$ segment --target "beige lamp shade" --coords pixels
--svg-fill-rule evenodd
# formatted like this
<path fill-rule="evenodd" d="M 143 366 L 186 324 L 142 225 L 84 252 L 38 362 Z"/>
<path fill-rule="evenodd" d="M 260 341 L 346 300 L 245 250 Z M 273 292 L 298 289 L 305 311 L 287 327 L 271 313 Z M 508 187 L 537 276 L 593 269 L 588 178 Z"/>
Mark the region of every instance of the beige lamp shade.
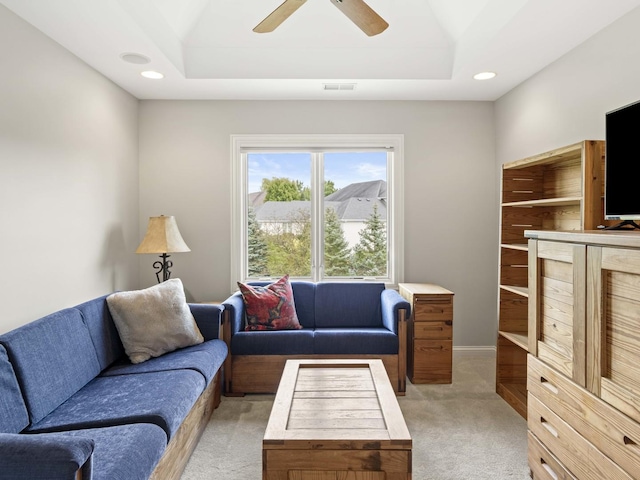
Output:
<path fill-rule="evenodd" d="M 190 248 L 185 243 L 180 233 L 174 216 L 160 216 L 158 217 L 150 217 L 148 224 L 147 231 L 144 238 L 138 247 L 136 253 L 140 254 L 190 252 Z"/>

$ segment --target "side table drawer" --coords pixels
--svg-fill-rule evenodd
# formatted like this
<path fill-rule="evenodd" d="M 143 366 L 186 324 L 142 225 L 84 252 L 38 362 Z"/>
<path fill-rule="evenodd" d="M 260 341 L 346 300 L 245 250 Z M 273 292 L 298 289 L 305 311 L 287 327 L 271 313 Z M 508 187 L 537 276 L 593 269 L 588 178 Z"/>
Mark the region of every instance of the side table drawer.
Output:
<path fill-rule="evenodd" d="M 414 306 L 414 321 L 438 321 L 453 320 L 453 304 L 451 296 L 436 296 L 434 297 L 419 297 L 415 299 Z"/>
<path fill-rule="evenodd" d="M 452 320 L 447 320 L 445 321 L 434 321 L 428 322 L 418 321 L 414 321 L 413 328 L 415 339 L 434 339 L 452 340 Z"/>
<path fill-rule="evenodd" d="M 411 381 L 414 383 L 451 383 L 452 375 L 452 341 L 448 340 L 415 340 L 413 355 L 414 360 L 410 374 Z"/>

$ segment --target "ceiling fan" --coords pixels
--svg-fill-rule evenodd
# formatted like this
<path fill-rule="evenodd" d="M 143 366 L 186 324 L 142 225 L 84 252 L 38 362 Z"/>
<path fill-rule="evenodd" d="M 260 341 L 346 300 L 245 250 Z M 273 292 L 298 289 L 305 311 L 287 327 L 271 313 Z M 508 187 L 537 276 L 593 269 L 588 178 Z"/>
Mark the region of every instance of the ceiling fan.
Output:
<path fill-rule="evenodd" d="M 329 0 L 333 4 L 365 33 L 369 36 L 374 36 L 384 31 L 390 25 L 362 0 Z M 272 32 L 308 0 L 286 0 L 252 30 L 257 33 L 265 33 Z"/>

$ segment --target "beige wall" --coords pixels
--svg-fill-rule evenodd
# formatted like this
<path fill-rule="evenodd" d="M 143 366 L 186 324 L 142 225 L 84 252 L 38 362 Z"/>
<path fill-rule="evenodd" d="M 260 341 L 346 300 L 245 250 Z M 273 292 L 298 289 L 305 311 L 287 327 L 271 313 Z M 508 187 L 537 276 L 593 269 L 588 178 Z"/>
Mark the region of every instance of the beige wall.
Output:
<path fill-rule="evenodd" d="M 439 283 L 455 292 L 455 346 L 486 346 L 495 344 L 497 260 L 497 207 L 493 109 L 491 102 L 331 102 L 137 101 L 56 44 L 0 6 L 0 53 L 4 73 L 0 77 L 0 193 L 2 204 L 2 263 L 0 333 L 49 313 L 118 289 L 141 288 L 156 283 L 151 266 L 156 257 L 133 255 L 150 215 L 175 215 L 192 253 L 174 255 L 174 277 L 182 277 L 191 301 L 221 300 L 230 293 L 230 135 L 248 133 L 401 133 L 405 135 L 405 281 Z"/>
<path fill-rule="evenodd" d="M 640 99 L 640 7 L 605 29 L 500 99 L 496 103 L 496 149 L 498 165 L 514 160 L 587 139 L 605 139 L 605 113 L 611 110 Z"/>
<path fill-rule="evenodd" d="M 493 104 L 489 102 L 369 102 L 239 101 L 144 101 L 140 105 L 140 236 L 149 216 L 175 215 L 184 238 L 193 252 L 174 255 L 174 276 L 182 278 L 190 298 L 197 301 L 222 300 L 230 294 L 230 238 L 231 188 L 230 134 L 377 133 L 405 134 L 405 281 L 439 283 L 455 292 L 455 346 L 486 346 L 495 344 L 497 291 L 497 198 L 495 186 L 496 170 L 494 146 Z M 149 255 L 140 265 L 140 284 L 145 287 L 156 282 L 151 265 L 155 258 Z"/>
<path fill-rule="evenodd" d="M 0 333 L 55 311 L 112 291 L 137 286 L 138 265 L 134 252 L 138 241 L 138 130 L 137 123 L 138 101 L 0 5 L 0 306 Z"/>

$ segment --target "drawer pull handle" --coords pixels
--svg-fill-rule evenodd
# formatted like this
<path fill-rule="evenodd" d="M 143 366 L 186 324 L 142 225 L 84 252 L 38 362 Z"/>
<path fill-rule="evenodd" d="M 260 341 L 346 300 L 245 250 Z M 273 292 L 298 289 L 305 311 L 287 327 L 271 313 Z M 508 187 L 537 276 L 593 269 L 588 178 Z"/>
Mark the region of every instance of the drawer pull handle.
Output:
<path fill-rule="evenodd" d="M 427 326 L 422 328 L 426 331 L 443 331 L 443 327 L 441 326 Z"/>
<path fill-rule="evenodd" d="M 540 421 L 543 427 L 552 435 L 556 438 L 560 437 L 556 429 L 548 423 L 548 422 L 544 417 L 540 417 Z"/>
<path fill-rule="evenodd" d="M 557 395 L 559 391 L 557 387 L 551 383 L 544 377 L 540 377 L 540 381 L 542 385 L 543 386 L 554 394 Z"/>
<path fill-rule="evenodd" d="M 542 458 L 540 459 L 542 467 L 546 470 L 545 471 L 555 480 L 558 480 L 558 476 L 548 464 Z"/>

